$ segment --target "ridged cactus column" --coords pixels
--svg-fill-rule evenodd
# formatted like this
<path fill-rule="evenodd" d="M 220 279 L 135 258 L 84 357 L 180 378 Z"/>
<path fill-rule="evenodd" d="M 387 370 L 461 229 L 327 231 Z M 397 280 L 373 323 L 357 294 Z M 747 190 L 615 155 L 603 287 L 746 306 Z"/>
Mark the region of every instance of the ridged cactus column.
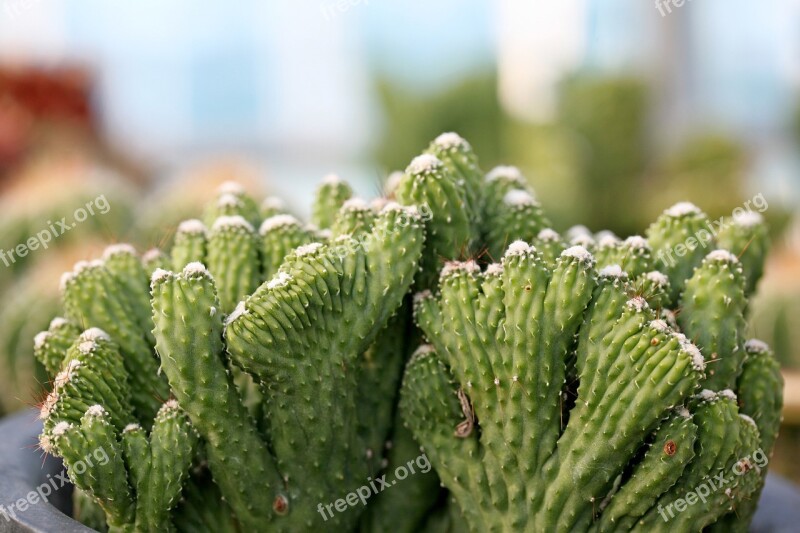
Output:
<path fill-rule="evenodd" d="M 157 350 L 162 359 L 162 366 L 178 399 L 185 407 L 195 426 L 206 442 L 209 465 L 215 480 L 244 527 L 256 529 L 271 521 L 277 513 L 285 514 L 288 501 L 282 490 L 282 483 L 273 459 L 264 446 L 252 421 L 249 417 L 223 361 L 222 314 L 214 283 L 208 271 L 200 263 L 190 263 L 177 275 L 162 270 L 154 272 L 152 280 L 152 306 Z M 261 487 L 257 495 L 250 492 L 253 486 Z"/>
<path fill-rule="evenodd" d="M 367 448 L 355 415 L 359 412 L 356 394 L 359 359 L 399 305 L 413 278 L 424 240 L 422 223 L 414 211 L 393 204 L 385 207 L 362 244 L 348 236 L 336 241 L 342 248 L 315 243 L 298 248 L 287 260 L 275 277 L 246 299 L 228 319 L 225 336 L 230 357 L 265 385 L 267 416 L 270 421 L 270 447 L 276 455 L 278 468 L 287 481 L 287 492 L 292 510 L 286 523 L 306 528 L 323 522 L 316 505 L 330 500 L 330 495 L 345 494 L 367 478 Z M 337 514 L 329 518 L 328 525 L 353 523 L 356 514 Z M 313 432 L 297 432 L 297 421 L 307 427 L 315 428 Z M 410 218 L 411 224 L 399 225 Z"/>
<path fill-rule="evenodd" d="M 688 281 L 681 301 L 682 307 L 678 320 L 684 333 L 696 342 L 707 358 L 709 365 L 704 386 L 712 390 L 721 390 L 734 387 L 745 357 L 744 342 L 744 332 L 746 325 L 744 314 L 747 303 L 745 296 L 745 279 L 739 260 L 726 250 L 717 250 L 708 254 Z"/>
<path fill-rule="evenodd" d="M 670 431 L 662 422 L 673 407 L 688 399 L 701 379 L 704 365 L 698 350 L 655 318 L 642 297 L 622 302 L 621 308 L 611 298 L 593 313 L 612 327 L 604 334 L 587 350 L 576 370 L 581 380 L 577 401 L 563 428 L 562 406 L 568 358 L 594 289 L 593 257 L 584 249 L 576 246 L 564 251 L 552 270 L 545 265 L 535 249 L 521 241 L 510 244 L 501 264 L 490 265 L 485 273 L 469 263 L 447 265 L 442 272 L 439 298 L 425 293 L 417 299 L 415 317 L 434 348 L 421 353 L 408 365 L 401 402 L 402 412 L 474 531 L 539 530 L 582 530 L 591 526 L 600 503 L 635 453 L 646 444 L 649 433 L 663 427 L 662 434 Z M 664 479 L 651 489 L 652 501 L 669 488 L 671 473 L 661 468 Z"/>

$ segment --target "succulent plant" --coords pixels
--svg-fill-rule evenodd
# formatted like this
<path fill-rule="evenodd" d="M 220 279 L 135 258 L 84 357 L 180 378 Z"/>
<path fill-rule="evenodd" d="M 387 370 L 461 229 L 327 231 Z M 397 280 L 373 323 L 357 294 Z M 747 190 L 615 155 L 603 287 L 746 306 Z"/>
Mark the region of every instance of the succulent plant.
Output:
<path fill-rule="evenodd" d="M 339 178 L 327 177 L 316 193 L 312 227 L 281 211 L 274 199 L 261 206 L 234 185 L 226 185 L 203 218 L 180 223 L 170 253 L 151 251 L 140 258 L 129 245 L 113 245 L 100 260 L 79 263 L 62 281 L 65 315 L 36 337 L 35 355 L 53 378 L 54 387 L 42 406 L 42 448 L 63 457 L 76 487 L 79 515 L 95 525 L 100 512 L 112 531 L 307 531 L 331 528 L 338 531 L 679 530 L 746 528 L 755 508 L 780 420 L 782 377 L 767 345 L 745 338 L 746 301 L 760 276 L 766 248 L 759 225 L 747 223 L 688 248 L 683 242 L 704 228 L 707 217 L 690 203 L 669 208 L 644 237 L 589 233 L 584 227 L 559 235 L 515 167 L 497 167 L 484 177 L 468 143 L 455 134 L 444 134 L 391 181 L 390 197 L 364 202 Z M 699 489 L 720 474 L 727 478 L 724 488 Z M 398 474 L 424 457 L 429 470 Z M 103 449 L 106 460 L 84 465 L 95 449 Z M 375 484 L 398 487 L 384 494 Z"/>

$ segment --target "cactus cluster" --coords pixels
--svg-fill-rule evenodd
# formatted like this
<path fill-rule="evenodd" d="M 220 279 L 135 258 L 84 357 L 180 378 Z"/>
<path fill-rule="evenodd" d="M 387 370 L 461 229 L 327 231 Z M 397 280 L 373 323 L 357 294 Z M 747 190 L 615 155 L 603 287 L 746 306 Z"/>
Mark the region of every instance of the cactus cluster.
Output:
<path fill-rule="evenodd" d="M 52 376 L 53 388 L 42 405 L 42 448 L 63 458 L 76 488 L 76 511 L 85 523 L 115 531 L 477 531 L 640 531 L 745 530 L 754 512 L 780 422 L 782 379 L 767 345 L 746 337 L 745 313 L 767 252 L 761 220 L 735 221 L 708 242 L 685 245 L 709 220 L 691 203 L 671 207 L 641 236 L 620 237 L 579 227 L 558 234 L 516 167 L 497 167 L 484 175 L 468 142 L 452 132 L 439 137 L 387 184 L 387 196 L 368 202 L 355 197 L 349 185 L 332 175 L 323 180 L 313 204 L 312 225 L 301 223 L 270 198 L 260 205 L 235 184 L 227 184 L 201 217 L 180 224 L 169 252 L 150 251 L 140 257 L 130 245 L 111 246 L 100 260 L 79 263 L 62 280 L 64 315 L 36 337 L 35 355 Z M 393 469 L 420 455 L 422 449 L 436 473 L 392 478 Z M 369 496 L 366 506 L 348 503 L 357 488 L 379 479 L 394 489 Z M 87 468 L 83 459 L 100 447 L 109 460 Z"/>

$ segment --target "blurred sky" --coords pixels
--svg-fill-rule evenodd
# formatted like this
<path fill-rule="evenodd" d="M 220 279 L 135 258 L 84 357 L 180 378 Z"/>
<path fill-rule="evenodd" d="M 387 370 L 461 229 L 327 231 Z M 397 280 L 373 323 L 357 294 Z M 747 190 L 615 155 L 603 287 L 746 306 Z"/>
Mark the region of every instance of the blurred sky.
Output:
<path fill-rule="evenodd" d="M 658 82 L 662 92 L 659 131 L 666 143 L 698 125 L 722 126 L 761 148 L 760 172 L 764 180 L 785 180 L 797 157 L 787 142 L 788 118 L 797 101 L 800 78 L 800 0 L 689 0 L 663 17 L 652 0 L 561 0 L 541 3 L 528 0 L 300 0 L 284 1 L 136 0 L 0 0 L 0 61 L 33 61 L 46 65 L 72 59 L 93 65 L 98 77 L 98 101 L 105 130 L 114 143 L 166 170 L 188 159 L 233 149 L 264 159 L 279 189 L 312 182 L 331 170 L 366 181 L 378 171 L 368 158 L 381 133 L 383 119 L 374 89 L 377 74 L 411 91 L 430 92 L 478 71 L 498 69 L 501 102 L 508 112 L 525 120 L 548 120 L 554 112 L 556 84 L 564 75 L 578 68 L 607 72 L 637 72 Z"/>

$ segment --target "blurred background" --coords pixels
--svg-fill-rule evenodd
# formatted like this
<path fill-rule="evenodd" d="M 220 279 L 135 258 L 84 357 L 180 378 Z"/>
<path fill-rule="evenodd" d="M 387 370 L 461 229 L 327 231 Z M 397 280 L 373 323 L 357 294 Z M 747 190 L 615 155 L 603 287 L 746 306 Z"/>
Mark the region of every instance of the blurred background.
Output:
<path fill-rule="evenodd" d="M 595 231 L 608 228 L 622 235 L 639 233 L 665 208 L 679 200 L 692 200 L 716 220 L 760 193 L 767 201 L 774 247 L 751 314 L 751 334 L 772 343 L 787 369 L 787 381 L 797 387 L 795 370 L 800 370 L 800 73 L 800 0 L 745 1 L 741 0 L 561 0 L 550 2 L 523 0 L 305 0 L 231 3 L 200 1 L 0 0 L 0 250 L 6 251 L 102 195 L 111 209 L 88 218 L 43 248 L 0 264 L 0 412 L 23 407 L 40 393 L 30 340 L 57 311 L 57 277 L 76 260 L 92 257 L 109 242 L 125 238 L 143 250 L 158 244 L 226 179 L 239 179 L 256 193 L 284 196 L 299 214 L 307 213 L 311 194 L 321 176 L 335 171 L 364 196 L 376 196 L 390 171 L 400 170 L 440 132 L 455 130 L 471 141 L 485 171 L 500 163 L 520 166 L 560 231 L 580 221 Z M 793 409 L 788 409 L 776 469 L 800 479 L 800 466 L 787 459 L 800 441 L 800 389 Z"/>

